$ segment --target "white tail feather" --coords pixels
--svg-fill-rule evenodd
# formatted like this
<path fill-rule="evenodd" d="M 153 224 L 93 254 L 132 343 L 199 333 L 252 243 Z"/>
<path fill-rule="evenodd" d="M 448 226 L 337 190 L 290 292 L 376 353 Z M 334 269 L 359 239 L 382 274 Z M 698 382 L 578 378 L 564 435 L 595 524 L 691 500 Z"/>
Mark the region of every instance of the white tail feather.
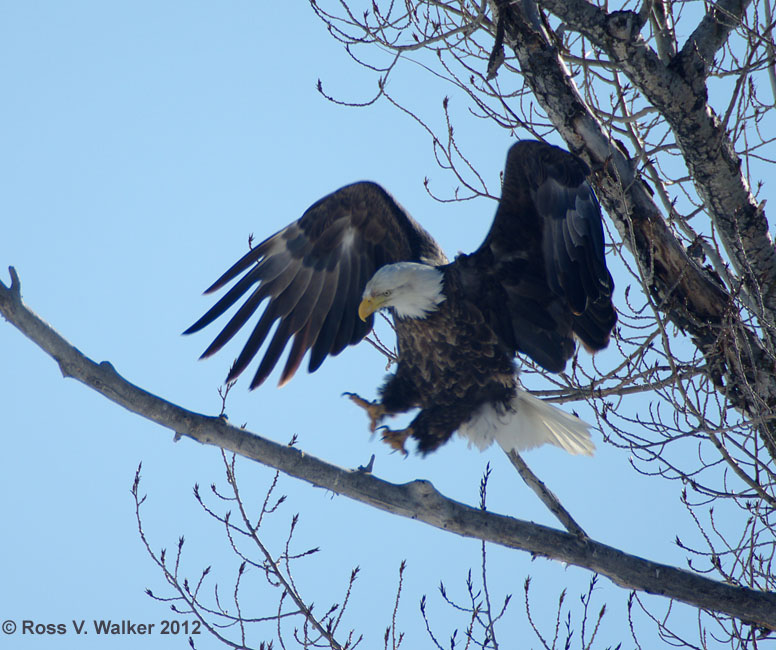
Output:
<path fill-rule="evenodd" d="M 491 404 L 486 404 L 479 408 L 471 418 L 459 428 L 458 432 L 481 450 L 485 449 L 495 440 L 507 452 L 513 449 L 520 451 L 534 448 L 547 443 L 557 446 L 572 454 L 593 455 L 595 448 L 589 432 L 590 425 L 579 418 L 537 398 L 524 391 L 519 390 L 508 407 L 497 407 Z"/>

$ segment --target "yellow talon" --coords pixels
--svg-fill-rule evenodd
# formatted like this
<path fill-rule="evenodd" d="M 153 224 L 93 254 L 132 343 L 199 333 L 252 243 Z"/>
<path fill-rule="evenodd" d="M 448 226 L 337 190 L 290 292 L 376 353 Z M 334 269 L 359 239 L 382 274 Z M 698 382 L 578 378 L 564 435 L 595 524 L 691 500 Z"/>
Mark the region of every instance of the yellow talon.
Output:
<path fill-rule="evenodd" d="M 342 394 L 346 396 L 357 405 L 366 411 L 370 420 L 370 432 L 375 432 L 379 423 L 387 414 L 382 404 L 378 402 L 371 402 L 364 399 L 354 393 L 346 392 Z"/>
<path fill-rule="evenodd" d="M 394 431 L 384 426 L 380 428 L 382 433 L 382 440 L 395 450 L 401 452 L 404 456 L 408 456 L 408 452 L 405 448 L 406 441 L 412 434 L 412 428 L 408 427 L 402 430 Z"/>

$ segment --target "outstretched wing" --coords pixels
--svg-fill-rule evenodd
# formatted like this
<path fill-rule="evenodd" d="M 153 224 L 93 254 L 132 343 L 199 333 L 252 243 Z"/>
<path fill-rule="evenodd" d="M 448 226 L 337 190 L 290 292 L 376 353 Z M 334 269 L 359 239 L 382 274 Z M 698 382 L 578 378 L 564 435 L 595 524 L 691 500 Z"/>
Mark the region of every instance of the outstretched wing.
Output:
<path fill-rule="evenodd" d="M 545 368 L 554 372 L 562 371 L 575 349 L 574 335 L 591 351 L 605 348 L 617 319 L 611 300 L 614 283 L 606 267 L 600 206 L 586 178 L 590 170 L 580 158 L 558 147 L 535 141 L 520 141 L 508 153 L 501 198 L 493 224 L 483 244 L 462 266 L 475 269 L 479 276 L 480 285 L 477 296 L 486 295 L 484 306 L 503 341 L 514 350 L 524 352 Z"/>
<path fill-rule="evenodd" d="M 246 368 L 262 346 L 275 322 L 279 321 L 250 387 L 256 388 L 268 377 L 289 341 L 294 340 L 279 383 L 283 385 L 295 374 L 306 352 L 310 349 L 309 372 L 315 371 L 328 355 L 335 355 L 363 339 L 373 326 L 371 318 L 364 324 L 356 313 L 365 285 L 380 266 L 400 261 L 421 261 L 432 264 L 445 264 L 444 254 L 428 233 L 408 215 L 382 187 L 370 182 L 359 182 L 342 188 L 313 204 L 299 219 L 253 248 L 220 277 L 205 293 L 212 293 L 244 274 L 215 305 L 184 333 L 196 332 L 213 322 L 247 294 L 246 299 L 202 356 L 207 357 L 218 351 L 246 324 L 264 301 L 268 300 L 242 351 L 230 370 L 227 381 L 234 379 Z"/>

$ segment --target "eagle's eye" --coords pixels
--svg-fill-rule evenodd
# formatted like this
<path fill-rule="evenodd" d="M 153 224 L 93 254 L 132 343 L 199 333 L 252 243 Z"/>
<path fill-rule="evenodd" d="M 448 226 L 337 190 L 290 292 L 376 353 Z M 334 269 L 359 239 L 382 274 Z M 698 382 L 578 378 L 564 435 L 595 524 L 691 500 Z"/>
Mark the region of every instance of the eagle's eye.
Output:
<path fill-rule="evenodd" d="M 385 297 L 387 297 L 391 295 L 392 291 L 390 290 L 384 290 L 381 295 Z"/>

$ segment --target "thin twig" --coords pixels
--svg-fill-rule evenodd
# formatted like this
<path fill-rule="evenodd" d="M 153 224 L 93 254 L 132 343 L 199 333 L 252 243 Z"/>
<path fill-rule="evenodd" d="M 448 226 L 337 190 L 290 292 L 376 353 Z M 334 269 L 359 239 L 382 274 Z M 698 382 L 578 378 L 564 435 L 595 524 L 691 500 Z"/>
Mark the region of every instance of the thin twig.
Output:
<path fill-rule="evenodd" d="M 570 533 L 582 539 L 590 539 L 584 531 L 576 522 L 570 514 L 563 506 L 558 499 L 534 473 L 530 469 L 515 449 L 506 452 L 508 457 L 525 483 L 531 488 L 552 513 Z"/>

